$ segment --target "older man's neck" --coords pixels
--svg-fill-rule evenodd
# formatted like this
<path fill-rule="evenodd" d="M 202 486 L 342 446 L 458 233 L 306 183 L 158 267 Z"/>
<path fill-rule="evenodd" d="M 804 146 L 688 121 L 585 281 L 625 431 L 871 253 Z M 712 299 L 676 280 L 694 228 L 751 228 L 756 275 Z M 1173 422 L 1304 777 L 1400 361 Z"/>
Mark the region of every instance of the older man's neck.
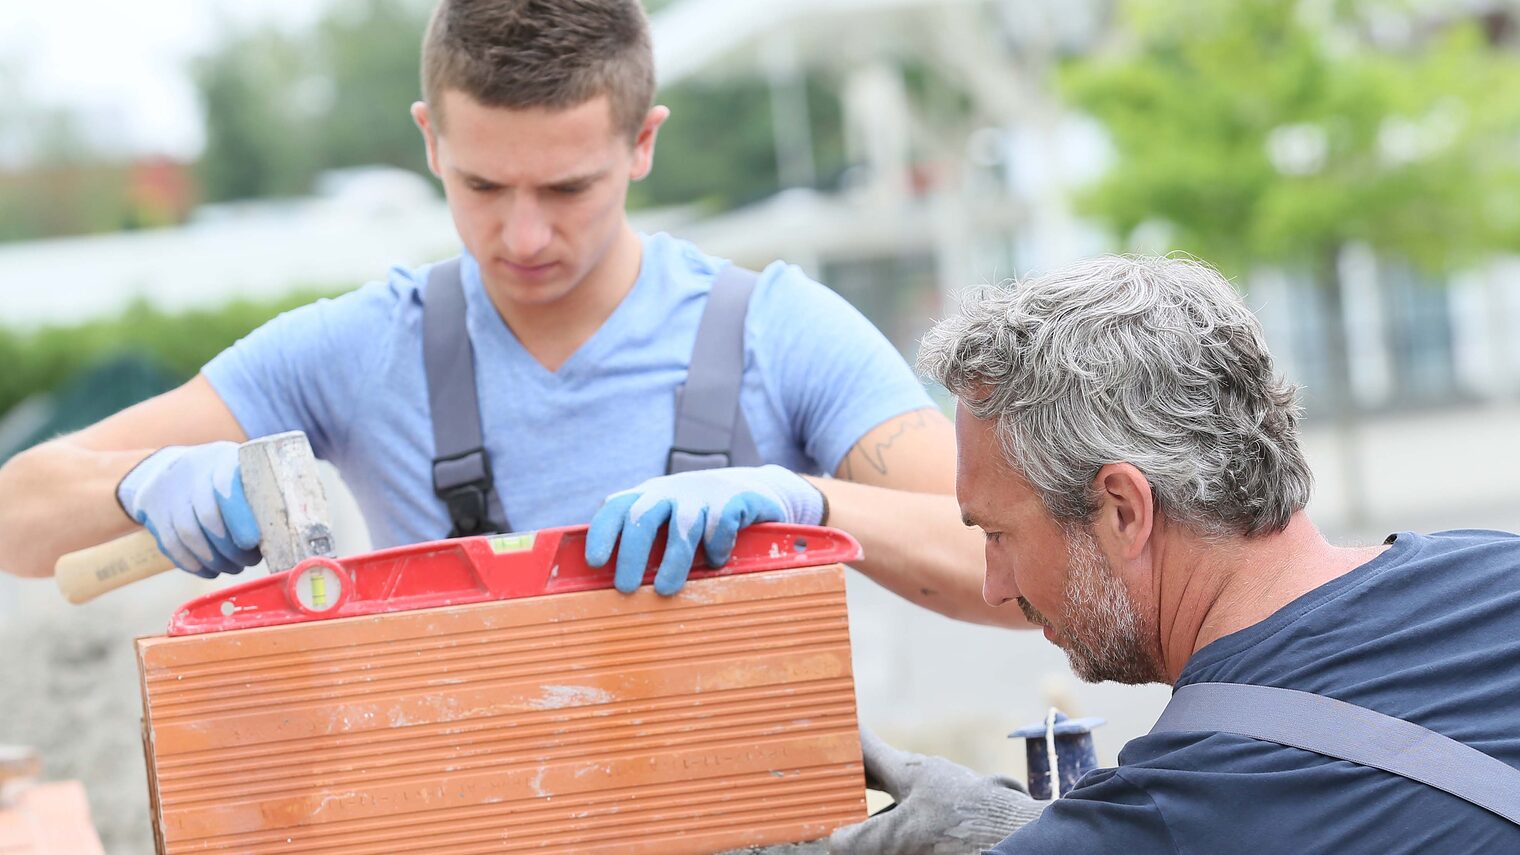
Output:
<path fill-rule="evenodd" d="M 1160 630 L 1164 666 L 1170 682 L 1174 682 L 1193 653 L 1217 639 L 1260 622 L 1304 594 L 1339 577 L 1374 558 L 1387 547 L 1343 548 L 1330 544 L 1302 511 L 1293 515 L 1285 531 L 1251 538 L 1232 538 L 1216 544 L 1197 538 L 1182 553 L 1181 578 L 1163 581 Z"/>

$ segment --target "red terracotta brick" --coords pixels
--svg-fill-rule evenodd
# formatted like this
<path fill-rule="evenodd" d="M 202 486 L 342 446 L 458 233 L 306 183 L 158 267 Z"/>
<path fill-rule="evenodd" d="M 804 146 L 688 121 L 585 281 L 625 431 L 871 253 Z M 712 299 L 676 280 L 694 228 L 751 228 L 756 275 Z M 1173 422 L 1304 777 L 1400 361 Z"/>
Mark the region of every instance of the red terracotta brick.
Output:
<path fill-rule="evenodd" d="M 601 590 L 207 634 L 138 639 L 155 826 L 164 852 L 390 853 L 403 852 L 705 853 L 742 846 L 814 839 L 865 815 L 842 565 L 695 579 L 675 598 Z"/>

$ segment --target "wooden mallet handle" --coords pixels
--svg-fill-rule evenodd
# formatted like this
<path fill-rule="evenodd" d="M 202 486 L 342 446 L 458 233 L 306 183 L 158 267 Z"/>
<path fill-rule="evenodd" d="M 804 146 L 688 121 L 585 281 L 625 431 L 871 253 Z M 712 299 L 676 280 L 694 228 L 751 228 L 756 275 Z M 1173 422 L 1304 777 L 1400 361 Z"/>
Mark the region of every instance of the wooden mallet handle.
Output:
<path fill-rule="evenodd" d="M 102 594 L 140 580 L 175 568 L 174 563 L 160 551 L 153 535 L 145 528 L 105 543 L 60 556 L 55 566 L 55 580 L 60 590 L 71 603 L 82 604 Z"/>
<path fill-rule="evenodd" d="M 291 431 L 248 440 L 238 448 L 239 467 L 250 507 L 259 526 L 261 555 L 271 573 L 285 571 L 312 555 L 333 555 L 333 539 L 327 522 L 328 506 L 310 444 L 303 432 Z M 101 594 L 174 568 L 173 562 L 160 551 L 152 534 L 145 528 L 112 541 L 64 555 L 55 563 L 55 580 L 68 601 L 79 605 Z"/>

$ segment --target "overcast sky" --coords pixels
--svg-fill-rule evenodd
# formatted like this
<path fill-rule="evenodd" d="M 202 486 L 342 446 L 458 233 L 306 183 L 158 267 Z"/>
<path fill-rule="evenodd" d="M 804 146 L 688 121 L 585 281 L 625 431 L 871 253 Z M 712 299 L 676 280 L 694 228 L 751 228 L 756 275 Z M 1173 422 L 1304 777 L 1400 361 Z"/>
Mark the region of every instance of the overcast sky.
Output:
<path fill-rule="evenodd" d="M 75 108 L 83 116 L 92 139 L 132 152 L 162 152 L 182 156 L 195 155 L 202 142 L 197 103 L 186 70 L 188 60 L 237 28 L 267 22 L 289 27 L 307 26 L 329 4 L 329 0 L 58 0 L 51 2 L 6 0 L 0 3 L 0 67 L 15 76 L 25 99 Z"/>

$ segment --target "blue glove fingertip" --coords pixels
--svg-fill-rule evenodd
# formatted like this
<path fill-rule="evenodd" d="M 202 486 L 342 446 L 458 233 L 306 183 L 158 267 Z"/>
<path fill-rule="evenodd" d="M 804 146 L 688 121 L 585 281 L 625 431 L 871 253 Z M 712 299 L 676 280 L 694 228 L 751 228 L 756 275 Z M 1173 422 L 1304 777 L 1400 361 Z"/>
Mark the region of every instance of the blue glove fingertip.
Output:
<path fill-rule="evenodd" d="M 747 492 L 732 497 L 725 505 L 721 514 L 717 519 L 707 537 L 707 562 L 714 567 L 721 567 L 729 561 L 736 543 L 739 531 L 752 524 L 758 522 L 782 520 L 786 518 L 781 508 L 753 493 Z"/>
<path fill-rule="evenodd" d="M 247 549 L 238 545 L 229 537 L 216 535 L 203 529 L 205 535 L 215 552 L 213 563 L 214 569 L 221 573 L 238 573 L 245 567 L 259 563 L 262 557 L 261 552 L 257 549 Z"/>
<path fill-rule="evenodd" d="M 661 501 L 639 515 L 637 519 L 625 525 L 619 547 L 614 580 L 615 588 L 624 593 L 633 593 L 640 586 L 646 573 L 655 540 L 661 528 L 671 516 L 672 510 L 670 501 Z"/>
<path fill-rule="evenodd" d="M 588 566 L 599 568 L 605 566 L 610 559 L 624 528 L 629 508 L 638 498 L 637 494 L 626 494 L 610 497 L 593 517 L 587 531 L 585 555 Z"/>
<path fill-rule="evenodd" d="M 705 546 L 706 562 L 714 569 L 722 567 L 729 561 L 736 543 L 738 532 L 741 526 L 737 518 L 724 514 L 717 526 L 708 536 Z"/>
<path fill-rule="evenodd" d="M 684 586 L 694 561 L 697 547 L 705 527 L 705 513 L 699 513 L 696 520 L 684 532 L 676 532 L 674 519 L 670 525 L 665 552 L 653 582 L 656 593 L 665 596 L 674 595 Z"/>
<path fill-rule="evenodd" d="M 256 518 L 244 491 L 243 481 L 240 470 L 233 477 L 229 496 L 223 496 L 219 491 L 216 495 L 216 500 L 231 541 L 241 550 L 254 550 L 259 546 L 261 537 Z"/>
<path fill-rule="evenodd" d="M 684 587 L 690 572 L 690 563 L 688 562 L 678 569 L 667 570 L 662 564 L 661 570 L 657 572 L 654 582 L 653 587 L 657 594 L 667 597 L 675 595 Z"/>

